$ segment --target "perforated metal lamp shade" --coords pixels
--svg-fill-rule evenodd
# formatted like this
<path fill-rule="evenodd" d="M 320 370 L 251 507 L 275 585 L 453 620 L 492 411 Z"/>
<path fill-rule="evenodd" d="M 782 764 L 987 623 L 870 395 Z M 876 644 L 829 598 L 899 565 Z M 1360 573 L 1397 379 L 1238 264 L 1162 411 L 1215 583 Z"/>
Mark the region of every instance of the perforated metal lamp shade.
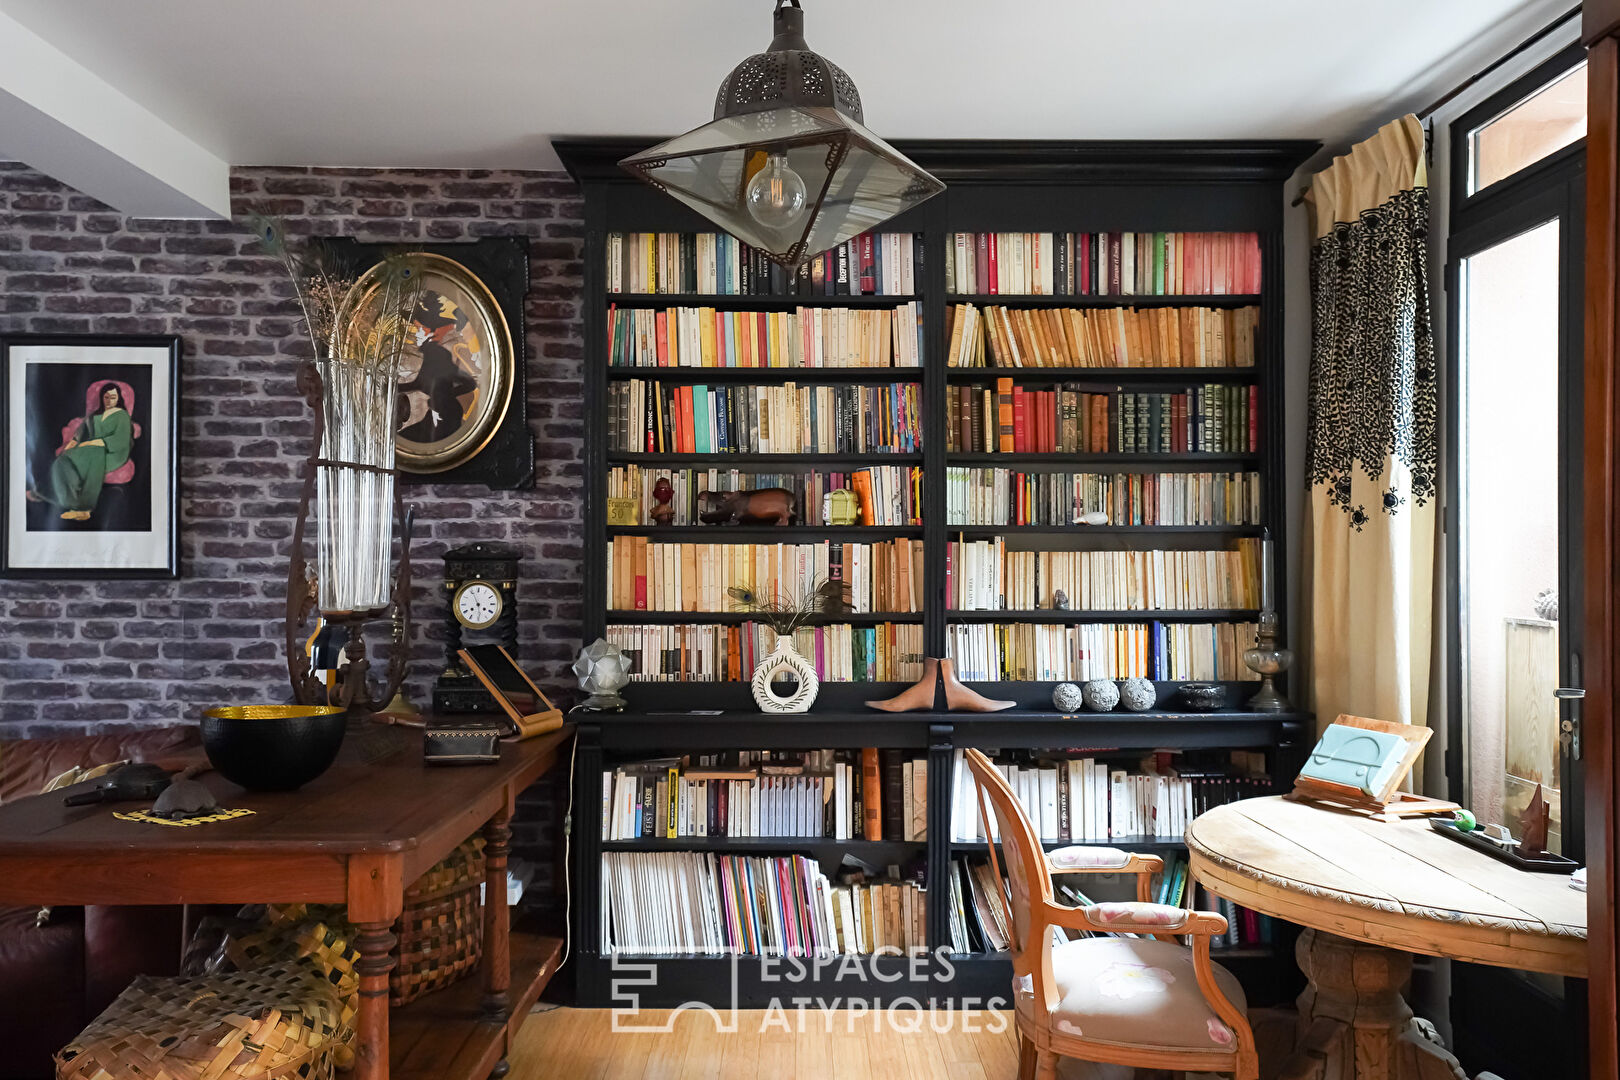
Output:
<path fill-rule="evenodd" d="M 777 263 L 791 268 L 890 219 L 944 190 L 944 185 L 864 126 L 858 90 L 843 70 L 807 48 L 802 35 L 803 15 L 795 0 L 787 8 L 778 0 L 775 21 L 776 34 L 768 51 L 745 59 L 720 86 L 712 122 L 623 160 L 620 166 L 689 206 Z M 784 222 L 763 221 L 751 211 L 746 196 L 750 181 L 772 166 L 789 170 L 803 181 L 805 197 L 803 211 Z"/>

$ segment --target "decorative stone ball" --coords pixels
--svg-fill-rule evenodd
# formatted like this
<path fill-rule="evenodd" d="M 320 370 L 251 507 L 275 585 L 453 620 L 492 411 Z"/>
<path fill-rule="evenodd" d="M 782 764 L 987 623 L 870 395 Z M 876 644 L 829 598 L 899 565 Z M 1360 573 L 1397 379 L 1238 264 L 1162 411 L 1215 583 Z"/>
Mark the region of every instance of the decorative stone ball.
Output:
<path fill-rule="evenodd" d="M 1055 610 L 1068 610 L 1070 605 L 1068 594 L 1063 589 L 1054 590 L 1053 597 L 1053 605 Z"/>
<path fill-rule="evenodd" d="M 1054 689 L 1052 697 L 1054 707 L 1058 712 L 1070 713 L 1078 711 L 1086 701 L 1079 686 L 1068 681 L 1057 685 Z"/>
<path fill-rule="evenodd" d="M 1086 682 L 1082 688 L 1082 694 L 1085 705 L 1094 711 L 1105 712 L 1113 710 L 1120 700 L 1119 688 L 1112 680 L 1099 679 Z"/>
<path fill-rule="evenodd" d="M 1533 609 L 1539 618 L 1549 621 L 1557 621 L 1559 617 L 1559 594 L 1556 589 L 1548 588 L 1537 594 L 1533 601 Z"/>
<path fill-rule="evenodd" d="M 1156 690 L 1154 684 L 1148 679 L 1136 677 L 1126 679 L 1120 690 L 1119 696 L 1122 703 L 1127 710 L 1134 712 L 1142 712 L 1152 708 L 1156 701 Z"/>

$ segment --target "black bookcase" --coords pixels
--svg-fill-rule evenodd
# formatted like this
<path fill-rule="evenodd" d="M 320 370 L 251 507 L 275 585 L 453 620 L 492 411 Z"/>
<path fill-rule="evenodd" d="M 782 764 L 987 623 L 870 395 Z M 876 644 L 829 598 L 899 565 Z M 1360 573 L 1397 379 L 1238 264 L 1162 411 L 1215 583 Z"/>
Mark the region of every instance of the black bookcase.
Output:
<path fill-rule="evenodd" d="M 1254 612 L 950 612 L 945 605 L 945 546 L 951 538 L 1026 535 L 1088 548 L 1212 547 L 1259 534 L 1262 527 L 1091 527 L 1080 537 L 1072 527 L 950 527 L 945 519 L 946 467 L 960 463 L 1017 467 L 1019 457 L 946 452 L 947 388 L 963 380 L 982 381 L 1014 371 L 946 368 L 950 305 L 964 301 L 1019 306 L 1260 306 L 1253 369 L 1016 369 L 1016 378 L 1164 389 L 1222 380 L 1259 386 L 1260 453 L 1249 455 L 1043 455 L 1041 461 L 1068 466 L 1260 471 L 1264 517 L 1273 539 L 1275 596 L 1286 596 L 1282 281 L 1284 181 L 1317 146 L 1315 142 L 1047 142 L 923 141 L 896 144 L 948 185 L 946 192 L 880 229 L 922 234 L 925 256 L 915 296 L 763 297 L 608 294 L 605 239 L 613 232 L 713 232 L 712 224 L 618 169 L 617 161 L 655 139 L 557 140 L 561 160 L 582 186 L 585 206 L 585 638 L 592 641 L 614 622 L 729 622 L 738 616 L 608 611 L 605 562 L 613 535 L 642 535 L 665 541 L 923 538 L 926 605 L 922 613 L 887 620 L 922 622 L 929 655 L 944 656 L 948 624 L 959 621 L 1249 620 Z M 1131 750 L 1170 748 L 1258 749 L 1266 752 L 1274 783 L 1290 782 L 1311 739 L 1309 718 L 1302 713 L 1255 713 L 1240 707 L 1254 684 L 1231 684 L 1232 708 L 1214 715 L 1173 712 L 1170 683 L 1159 684 L 1161 707 L 1147 713 L 1064 716 L 1051 710 L 1051 683 L 990 683 L 976 688 L 1020 704 L 999 714 L 875 713 L 861 703 L 899 691 L 898 683 L 825 683 L 810 714 L 780 717 L 759 713 L 745 683 L 632 683 L 627 713 L 580 716 L 573 840 L 574 939 L 577 999 L 587 1007 L 629 1003 L 612 985 L 625 977 L 600 950 L 602 853 L 606 850 L 715 850 L 751 854 L 809 854 L 834 865 L 845 849 L 873 863 L 925 859 L 930 942 L 948 941 L 950 859 L 964 849 L 949 842 L 952 753 L 958 748 Z M 609 380 L 647 376 L 650 369 L 609 369 L 606 328 L 609 303 L 649 306 L 703 305 L 732 310 L 790 310 L 802 304 L 894 307 L 910 298 L 923 304 L 924 338 L 922 369 L 745 370 L 656 369 L 665 382 L 920 381 L 924 405 L 923 452 L 917 455 L 663 455 L 611 453 L 605 435 Z M 739 749 L 814 749 L 829 747 L 903 748 L 928 756 L 928 842 L 765 840 L 602 841 L 600 773 L 624 760 Z M 1258 296 L 1128 297 L 947 295 L 944 259 L 952 232 L 1119 231 L 1254 232 L 1259 235 L 1263 288 Z M 650 466 L 720 463 L 735 467 L 923 465 L 923 526 L 815 528 L 609 527 L 606 522 L 607 476 L 612 465 L 632 462 Z M 888 982 L 841 982 L 836 966 L 813 972 L 809 984 L 767 984 L 754 960 L 636 957 L 629 962 L 655 968 L 656 978 L 624 991 L 652 1008 L 699 1000 L 717 1006 L 759 1007 L 797 993 L 973 1003 L 1008 994 L 1011 966 L 1004 956 L 953 956 L 950 973 L 912 979 L 904 957 L 881 958 L 865 968 L 900 977 Z M 1228 956 L 1256 1002 L 1275 1000 L 1291 990 L 1286 946 Z M 1176 844 L 1150 840 L 1134 846 L 1158 851 Z"/>

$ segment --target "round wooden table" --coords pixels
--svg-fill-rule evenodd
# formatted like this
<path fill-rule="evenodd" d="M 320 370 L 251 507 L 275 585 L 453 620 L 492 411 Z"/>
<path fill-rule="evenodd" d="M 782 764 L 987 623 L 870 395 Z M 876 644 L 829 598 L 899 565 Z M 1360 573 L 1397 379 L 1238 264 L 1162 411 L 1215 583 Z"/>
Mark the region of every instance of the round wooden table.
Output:
<path fill-rule="evenodd" d="M 1412 953 L 1582 978 L 1586 978 L 1586 893 L 1570 888 L 1568 875 L 1525 872 L 1433 833 L 1425 818 L 1385 821 L 1272 796 L 1228 804 L 1197 817 L 1186 830 L 1191 872 L 1209 891 L 1250 909 L 1308 927 L 1295 951 L 1309 984 L 1300 998 L 1296 1054 L 1279 1075 L 1286 1078 L 1341 1077 L 1363 1080 L 1450 1080 L 1464 1076 L 1456 1060 L 1418 1024 L 1400 992 L 1410 973 Z"/>

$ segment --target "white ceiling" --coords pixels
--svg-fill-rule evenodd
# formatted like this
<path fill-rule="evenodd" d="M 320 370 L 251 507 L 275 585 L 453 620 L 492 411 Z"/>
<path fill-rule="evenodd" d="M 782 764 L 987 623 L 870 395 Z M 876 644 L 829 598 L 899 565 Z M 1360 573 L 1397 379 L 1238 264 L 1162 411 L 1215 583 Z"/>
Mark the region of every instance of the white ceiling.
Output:
<path fill-rule="evenodd" d="M 213 154 L 236 164 L 550 168 L 557 164 L 548 142 L 553 135 L 672 134 L 708 120 L 719 79 L 745 55 L 762 50 L 770 39 L 770 0 L 6 0 L 3 11 Z M 861 90 L 868 125 L 885 137 L 1114 138 L 1313 137 L 1333 146 L 1361 136 L 1399 108 L 1419 108 L 1569 7 L 1571 0 L 1373 0 L 1305 5 L 1275 0 L 805 0 L 807 42 L 851 73 Z"/>

